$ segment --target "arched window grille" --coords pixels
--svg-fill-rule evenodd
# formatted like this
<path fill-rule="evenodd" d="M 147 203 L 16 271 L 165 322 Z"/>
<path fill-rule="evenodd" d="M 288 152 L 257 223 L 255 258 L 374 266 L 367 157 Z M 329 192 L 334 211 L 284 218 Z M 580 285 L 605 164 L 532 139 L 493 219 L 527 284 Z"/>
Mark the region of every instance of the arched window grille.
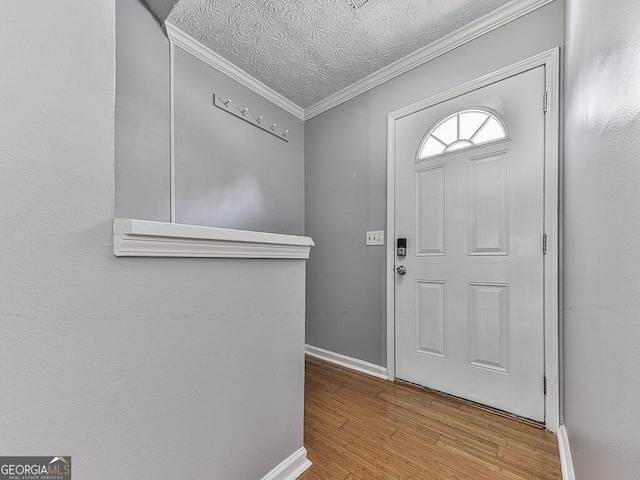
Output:
<path fill-rule="evenodd" d="M 505 124 L 496 114 L 484 109 L 476 108 L 459 111 L 452 114 L 439 121 L 431 128 L 422 141 L 418 150 L 418 159 L 423 159 L 449 152 L 463 149 L 490 142 L 507 138 L 508 134 Z"/>

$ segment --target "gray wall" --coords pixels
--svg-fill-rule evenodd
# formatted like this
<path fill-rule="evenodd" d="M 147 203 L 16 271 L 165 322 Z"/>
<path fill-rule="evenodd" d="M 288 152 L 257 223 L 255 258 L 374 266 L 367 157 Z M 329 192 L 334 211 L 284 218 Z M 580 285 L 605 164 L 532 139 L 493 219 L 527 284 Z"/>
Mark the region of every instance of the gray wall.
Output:
<path fill-rule="evenodd" d="M 185 478 L 258 479 L 302 446 L 304 279 L 304 261 L 114 258 L 110 243 L 114 180 L 114 1 L 91 2 L 35 0 L 4 3 L 0 23 L 0 53 L 4 67 L 0 71 L 0 152 L 0 224 L 0 379 L 0 453 L 16 455 L 72 455 L 75 478 L 108 479 L 143 478 L 166 479 Z"/>
<path fill-rule="evenodd" d="M 486 35 L 435 59 L 306 122 L 306 232 L 316 243 L 308 264 L 307 279 L 307 316 L 306 343 L 380 365 L 386 365 L 385 247 L 364 247 L 366 230 L 386 230 L 386 160 L 387 116 L 389 112 L 551 48 L 562 45 L 563 17 L 563 2 L 556 1 Z"/>
<path fill-rule="evenodd" d="M 304 122 L 176 46 L 174 61 L 175 186 L 176 222 L 181 223 L 299 235 L 304 234 Z M 170 82 L 169 43 L 161 27 L 141 0 L 117 0 L 115 174 L 116 178 L 115 217 L 170 221 Z M 289 143 L 285 142 L 212 106 L 213 92 L 249 108 L 252 113 L 289 130 Z"/>
<path fill-rule="evenodd" d="M 577 479 L 582 480 L 636 480 L 640 471 L 640 412 L 638 405 L 640 390 L 638 367 L 640 361 L 640 167 L 640 7 L 638 0 L 603 1 L 597 0 L 567 0 L 565 72 L 565 154 L 564 357 L 565 421 Z"/>
<path fill-rule="evenodd" d="M 184 51 L 175 47 L 175 118 L 176 222 L 182 223 L 299 235 L 304 234 L 304 123 L 285 111 Z M 288 143 L 214 106 L 212 100 L 213 93 L 232 100 L 240 107 L 248 107 L 251 113 L 288 130 L 290 139 Z"/>
<path fill-rule="evenodd" d="M 141 0 L 116 0 L 116 89 L 115 130 L 115 217 L 121 217 L 163 221 L 170 221 L 170 110 L 169 43 L 163 31 Z"/>

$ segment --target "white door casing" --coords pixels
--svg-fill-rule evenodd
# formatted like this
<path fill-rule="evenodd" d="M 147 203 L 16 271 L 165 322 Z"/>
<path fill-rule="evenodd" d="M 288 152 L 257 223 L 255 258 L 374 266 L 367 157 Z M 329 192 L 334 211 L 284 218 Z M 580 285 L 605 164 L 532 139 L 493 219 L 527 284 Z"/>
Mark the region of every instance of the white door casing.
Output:
<path fill-rule="evenodd" d="M 558 405 L 557 394 L 557 258 L 558 166 L 557 143 L 557 49 L 389 114 L 388 303 L 388 364 L 390 378 L 401 378 L 540 421 L 546 420 L 548 430 L 557 430 Z M 487 107 L 505 119 L 510 139 L 417 161 L 417 150 L 423 136 L 435 122 L 453 112 L 474 107 Z M 394 255 L 396 237 L 408 237 L 408 254 L 404 261 Z M 409 271 L 402 277 L 393 274 L 393 266 L 404 264 Z M 542 396 L 543 375 L 547 374 L 548 398 Z M 550 100 L 546 116 L 542 109 L 544 91 Z M 542 254 L 542 234 L 547 234 L 547 256 Z M 534 119 L 523 121 L 524 110 Z"/>

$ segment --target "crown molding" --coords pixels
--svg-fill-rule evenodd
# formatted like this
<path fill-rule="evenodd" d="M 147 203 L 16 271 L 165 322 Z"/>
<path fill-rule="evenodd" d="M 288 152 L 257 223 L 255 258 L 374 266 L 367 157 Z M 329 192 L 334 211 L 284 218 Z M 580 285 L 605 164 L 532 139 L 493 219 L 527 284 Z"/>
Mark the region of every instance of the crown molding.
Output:
<path fill-rule="evenodd" d="M 113 222 L 113 248 L 115 256 L 160 257 L 242 258 L 307 259 L 314 242 L 308 237 L 190 225 L 122 218 L 116 218 Z"/>
<path fill-rule="evenodd" d="M 202 44 L 171 23 L 165 22 L 165 28 L 170 42 L 205 62 L 299 119 L 305 121 L 326 111 L 429 61 L 544 6 L 556 0 L 514 0 L 507 4 L 466 25 L 438 40 L 377 71 L 305 109 L 300 107 Z"/>
<path fill-rule="evenodd" d="M 307 120 L 398 76 L 433 59 L 531 12 L 556 0 L 514 0 L 432 43 L 379 70 L 359 81 L 335 93 L 304 110 L 304 120 Z"/>
<path fill-rule="evenodd" d="M 248 88 L 289 113 L 301 120 L 305 120 L 304 110 L 300 107 L 230 62 L 187 34 L 171 23 L 165 22 L 164 24 L 167 35 L 171 43 L 179 47 Z"/>

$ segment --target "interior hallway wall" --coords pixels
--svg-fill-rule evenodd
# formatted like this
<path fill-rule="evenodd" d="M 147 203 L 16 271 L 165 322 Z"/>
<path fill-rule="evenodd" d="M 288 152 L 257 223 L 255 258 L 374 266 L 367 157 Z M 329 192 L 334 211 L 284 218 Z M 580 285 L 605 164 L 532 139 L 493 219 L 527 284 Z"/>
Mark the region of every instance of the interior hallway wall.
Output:
<path fill-rule="evenodd" d="M 176 211 L 176 222 L 181 223 L 297 235 L 304 235 L 304 122 L 176 46 L 174 56 Z M 211 98 L 214 93 L 225 99 L 232 99 L 235 108 L 249 108 L 249 115 L 262 115 L 265 122 L 276 123 L 282 130 L 289 129 L 289 142 L 284 141 L 214 106 Z"/>
<path fill-rule="evenodd" d="M 181 223 L 297 235 L 304 235 L 304 125 L 302 121 L 179 47 L 174 48 L 174 129 L 176 222 Z M 117 0 L 117 17 L 116 56 L 115 217 L 170 221 L 170 139 L 171 129 L 170 46 L 163 29 L 141 0 Z M 262 115 L 265 122 L 276 123 L 282 130 L 289 129 L 289 143 L 215 107 L 212 100 L 213 93 L 233 100 L 234 106 L 248 107 L 251 115 Z"/>
<path fill-rule="evenodd" d="M 259 479 L 302 446 L 303 403 L 304 261 L 272 260 L 115 258 L 111 249 L 114 188 L 115 1 L 32 0 L 4 3 L 0 23 L 0 158 L 3 167 L 0 176 L 0 358 L 0 453 L 14 455 L 71 455 L 75 479 Z"/>
<path fill-rule="evenodd" d="M 170 218 L 170 81 L 169 42 L 160 24 L 156 21 L 141 0 L 116 0 L 116 91 L 115 114 L 115 192 L 114 210 L 116 218 L 133 218 L 169 222 Z"/>
<path fill-rule="evenodd" d="M 554 47 L 561 46 L 563 39 L 563 2 L 558 0 L 350 100 L 307 121 L 305 151 L 306 234 L 316 241 L 307 270 L 307 317 L 306 340 L 308 344 L 380 365 L 386 365 L 386 247 L 364 245 L 366 230 L 386 230 L 386 177 L 387 113 Z"/>
<path fill-rule="evenodd" d="M 636 480 L 640 471 L 640 411 L 638 407 L 640 388 L 638 369 L 640 362 L 640 66 L 640 3 L 636 0 L 566 0 L 565 102 L 565 164 L 564 335 L 564 402 L 565 420 L 576 476 L 580 480 Z"/>

